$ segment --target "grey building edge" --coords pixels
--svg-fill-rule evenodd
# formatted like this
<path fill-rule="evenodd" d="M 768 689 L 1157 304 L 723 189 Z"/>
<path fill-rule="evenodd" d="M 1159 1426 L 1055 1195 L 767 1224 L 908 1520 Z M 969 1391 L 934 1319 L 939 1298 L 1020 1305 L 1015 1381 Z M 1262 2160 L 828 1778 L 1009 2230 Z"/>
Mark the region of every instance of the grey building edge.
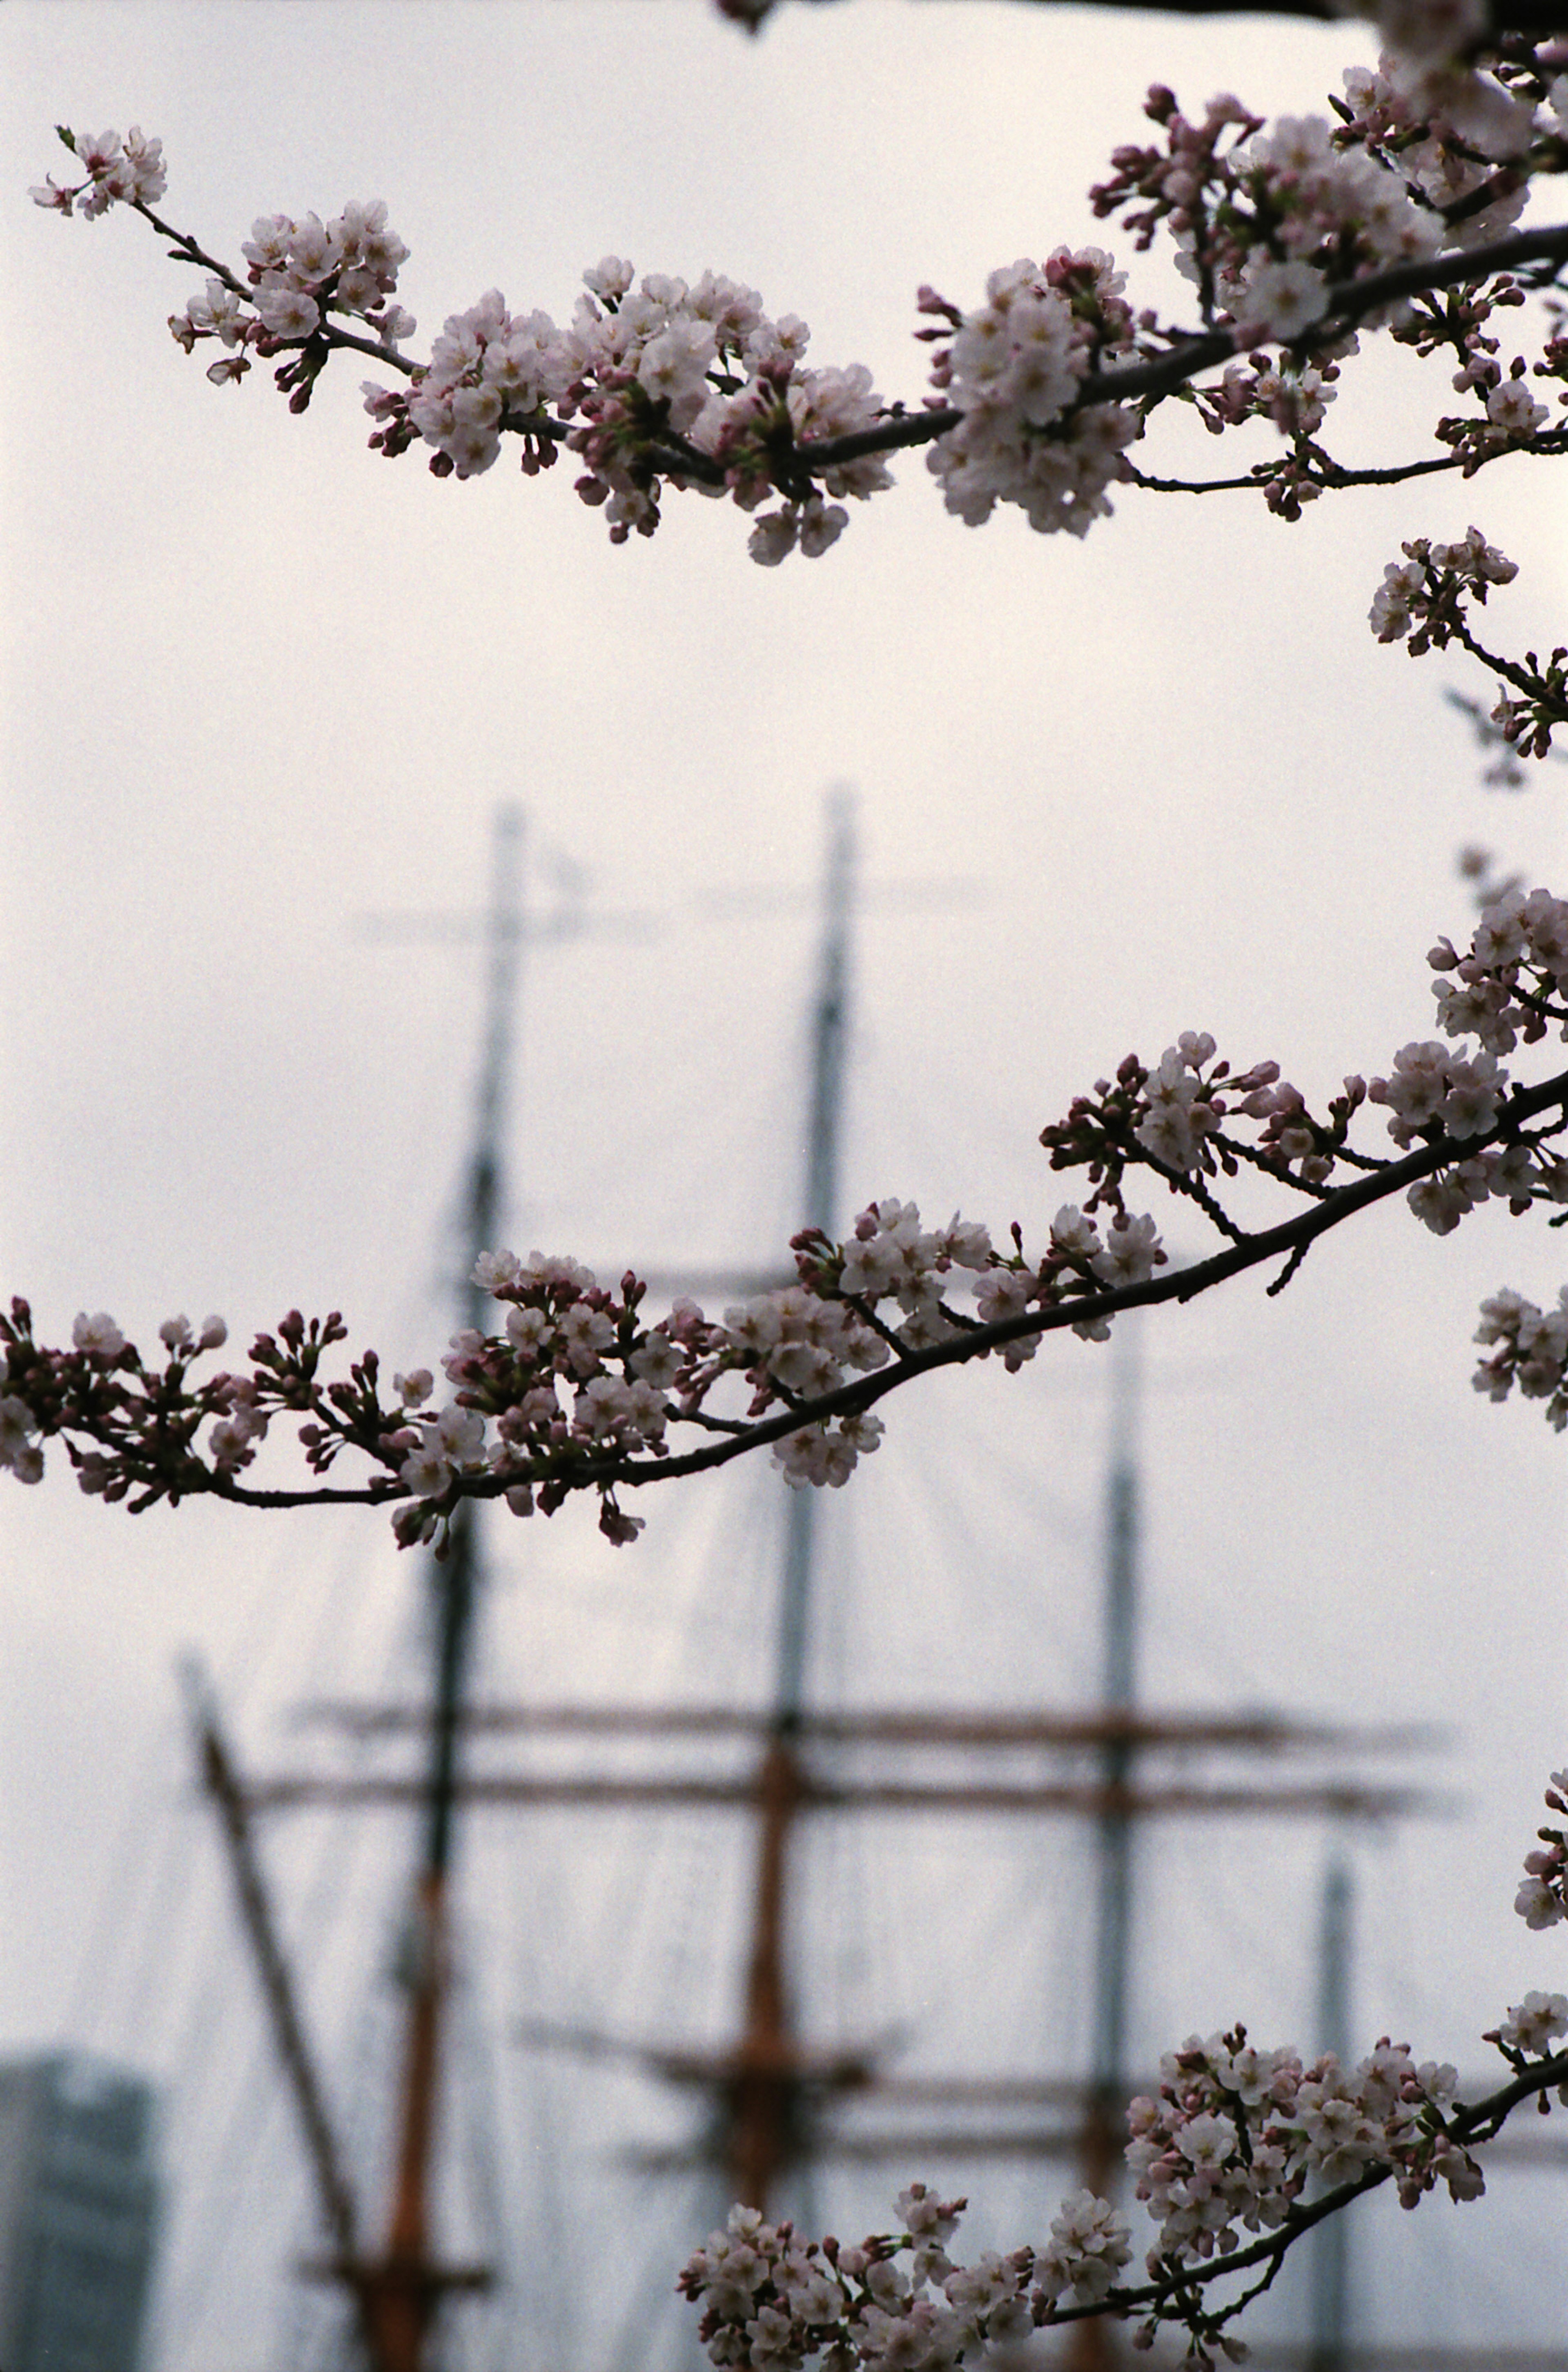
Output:
<path fill-rule="evenodd" d="M 142 2372 L 146 2314 L 163 2206 L 157 2165 L 157 2099 L 151 2084 L 134 2074 L 85 2053 L 61 2050 L 0 2060 L 0 2366 L 4 2372 Z"/>

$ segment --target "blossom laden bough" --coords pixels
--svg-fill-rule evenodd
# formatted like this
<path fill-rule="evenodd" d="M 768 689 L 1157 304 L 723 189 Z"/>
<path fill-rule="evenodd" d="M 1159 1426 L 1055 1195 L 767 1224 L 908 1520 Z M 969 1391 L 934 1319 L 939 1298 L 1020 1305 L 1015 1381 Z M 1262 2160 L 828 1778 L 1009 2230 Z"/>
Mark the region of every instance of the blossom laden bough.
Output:
<path fill-rule="evenodd" d="M 1272 128 L 1227 93 L 1191 120 L 1161 85 L 1146 102 L 1160 139 L 1120 147 L 1091 199 L 1100 215 L 1121 215 L 1141 250 L 1163 233 L 1193 289 L 1196 320 L 1169 320 L 1127 296 L 1125 273 L 1100 249 L 1065 250 L 993 273 L 974 309 L 921 289 L 933 390 L 917 410 L 879 397 L 865 366 L 808 366 L 807 324 L 765 314 L 758 293 L 711 270 L 694 284 L 609 257 L 590 269 L 568 325 L 536 308 L 514 313 L 495 288 L 447 320 L 423 363 L 401 351 L 417 325 L 394 299 L 406 249 L 379 202 L 350 203 L 339 216 L 262 216 L 243 249 L 246 271 L 228 270 L 152 211 L 166 184 L 159 143 L 61 133 L 86 178 L 32 192 L 51 211 L 99 216 L 119 203 L 141 214 L 207 277 L 169 327 L 186 351 L 215 342 L 209 378 L 235 383 L 264 356 L 298 412 L 334 351 L 368 355 L 402 375 L 402 387 L 366 384 L 373 447 L 390 459 L 423 444 L 436 474 L 466 480 L 489 471 L 512 436 L 526 474 L 540 474 L 567 448 L 584 465 L 575 488 L 620 541 L 655 533 L 668 490 L 726 497 L 754 519 L 748 548 L 761 565 L 831 549 L 858 503 L 891 486 L 886 455 L 923 442 L 948 509 L 973 526 L 1011 505 L 1039 531 L 1081 534 L 1109 511 L 1112 484 L 1171 485 L 1133 466 L 1130 451 L 1167 399 L 1191 401 L 1215 435 L 1260 419 L 1290 449 L 1246 479 L 1287 519 L 1328 486 L 1430 469 L 1429 460 L 1375 473 L 1341 470 L 1315 441 L 1362 332 L 1383 325 L 1423 356 L 1453 349 L 1472 410 L 1439 423 L 1437 436 L 1467 475 L 1504 451 L 1561 451 L 1563 425 L 1527 381 L 1568 376 L 1568 345 L 1549 319 L 1537 361 L 1516 352 L 1504 365 L 1487 323 L 1530 294 L 1528 273 L 1497 270 L 1499 250 L 1551 277 L 1568 258 L 1568 230 L 1513 236 L 1533 182 L 1568 168 L 1568 77 L 1551 42 L 1448 52 L 1456 31 L 1405 10 L 1400 41 L 1374 73 L 1353 69 L 1330 116 L 1283 117 Z M 1214 360 L 1227 363 L 1218 385 L 1194 385 Z"/>
<path fill-rule="evenodd" d="M 516 1515 L 552 1514 L 577 1492 L 597 1494 L 601 1529 L 619 1545 L 643 1529 L 620 1503 L 622 1491 L 715 1468 L 765 1448 L 791 1487 L 842 1487 L 884 1435 L 876 1402 L 935 1367 L 997 1355 L 1015 1372 L 1057 1331 L 1103 1342 L 1119 1310 L 1199 1294 L 1255 1265 L 1284 1262 L 1270 1291 L 1281 1290 L 1318 1235 L 1401 1189 L 1416 1216 L 1440 1235 L 1490 1199 L 1517 1215 L 1568 1207 L 1568 1164 L 1553 1147 L 1568 1126 L 1568 1071 L 1522 1084 L 1498 1058 L 1568 1030 L 1568 901 L 1510 886 L 1488 901 L 1462 958 L 1446 938 L 1429 955 L 1444 1039 L 1409 1041 L 1383 1076 L 1350 1076 L 1319 1117 L 1272 1059 L 1235 1070 L 1207 1031 L 1184 1031 L 1153 1066 L 1132 1055 L 1040 1134 L 1052 1168 L 1088 1173 L 1081 1199 L 1060 1205 L 1033 1254 L 1016 1223 L 999 1242 L 987 1225 L 960 1216 L 928 1227 L 915 1203 L 887 1195 L 865 1206 L 843 1243 L 812 1228 L 793 1238 L 796 1282 L 709 1315 L 689 1298 L 649 1320 L 645 1285 L 629 1269 L 612 1288 L 570 1257 L 487 1251 L 472 1279 L 500 1308 L 494 1331 L 460 1331 L 439 1363 L 450 1396 L 437 1407 L 434 1366 L 394 1374 L 384 1395 L 380 1356 L 369 1350 L 330 1380 L 321 1362 L 347 1333 L 339 1313 L 308 1323 L 297 1310 L 251 1344 L 250 1369 L 192 1372 L 226 1337 L 222 1320 L 169 1319 L 159 1329 L 164 1362 L 146 1361 L 108 1312 L 78 1315 L 68 1349 L 39 1344 L 25 1301 L 0 1323 L 0 1464 L 26 1482 L 41 1478 L 44 1443 L 63 1437 L 83 1490 L 137 1509 L 201 1494 L 272 1507 L 319 1502 L 389 1505 L 400 1543 L 442 1542 L 461 1499 L 499 1496 Z M 1568 1424 L 1568 1305 L 1549 1318 L 1512 1293 L 1485 1304 L 1481 1338 L 1493 1352 L 1475 1380 L 1496 1400 L 1518 1386 Z M 1203 1215 L 1221 1249 L 1184 1269 L 1171 1269 L 1154 1214 L 1128 1207 L 1126 1181 L 1143 1169 Z M 245 1480 L 281 1416 L 294 1416 L 312 1482 L 270 1489 Z M 1220 1198 L 1244 1171 L 1286 1195 L 1295 1214 L 1264 1229 L 1245 1228 Z M 1354 1146 L 1352 1131 L 1372 1106 L 1386 1109 L 1393 1157 Z M 345 1487 L 321 1481 L 346 1451 L 369 1463 L 371 1480 Z"/>
<path fill-rule="evenodd" d="M 1131 2103 L 1126 2157 L 1138 2197 L 1157 2227 L 1142 2284 L 1123 2279 L 1132 2257 L 1131 2224 L 1112 2203 L 1082 2189 L 1061 2204 L 1045 2243 L 958 2262 L 949 2251 L 966 2205 L 914 2182 L 894 2203 L 900 2227 L 849 2248 L 830 2238 L 817 2242 L 742 2205 L 687 2262 L 677 2285 L 702 2311 L 700 2337 L 714 2365 L 774 2372 L 813 2361 L 880 2372 L 936 2372 L 1016 2347 L 1035 2331 L 1105 2313 L 1133 2323 L 1133 2346 L 1144 2349 L 1167 2323 L 1188 2334 L 1190 2362 L 1242 2361 L 1248 2351 L 1228 2328 L 1272 2280 L 1281 2257 L 1324 2215 L 1392 2178 L 1407 2209 L 1441 2184 L 1455 2202 L 1475 2201 L 1486 2189 L 1474 2137 L 1491 2138 L 1519 2097 L 1540 2098 L 1568 2072 L 1568 2059 L 1549 2052 L 1568 2024 L 1563 1996 L 1530 1994 L 1492 2038 L 1524 2073 L 1522 2083 L 1469 2110 L 1456 2103 L 1456 2073 L 1385 2039 L 1353 2070 L 1329 2053 L 1306 2065 L 1294 2050 L 1259 2051 L 1240 2026 L 1164 2054 L 1158 2095 Z M 1212 2285 L 1233 2274 L 1238 2294 L 1221 2303 Z"/>
<path fill-rule="evenodd" d="M 951 2251 L 968 2203 L 913 2181 L 894 2201 L 896 2227 L 849 2248 L 831 2237 L 816 2240 L 743 2204 L 687 2260 L 677 2286 L 702 2312 L 699 2336 L 711 2362 L 726 2372 L 794 2372 L 819 2358 L 828 2372 L 939 2372 L 1016 2352 L 1035 2331 L 1103 2314 L 1131 2324 L 1133 2348 L 1147 2350 L 1166 2326 L 1185 2333 L 1189 2363 L 1243 2362 L 1249 2351 L 1233 2329 L 1248 2307 L 1272 2285 L 1286 2251 L 1327 2218 L 1390 2180 L 1407 2211 L 1441 2188 L 1458 2203 L 1478 2201 L 1486 2190 L 1482 2156 L 1517 2106 L 1568 2104 L 1568 1994 L 1531 1989 L 1485 2037 L 1507 2062 L 1513 2080 L 1473 2105 L 1458 2100 L 1457 2071 L 1383 2038 L 1352 2068 L 1330 2052 L 1307 2064 L 1295 2050 L 1259 2048 L 1242 2026 L 1188 2041 L 1161 2056 L 1157 2090 L 1129 2104 L 1125 2157 L 1137 2199 L 1156 2227 L 1141 2282 L 1126 2279 L 1133 2253 L 1130 2220 L 1109 2201 L 1082 2189 L 1062 2203 L 1046 2242 L 958 2262 Z M 1533 1878 L 1516 1908 L 1537 1929 L 1563 1916 L 1568 1837 L 1556 1829 L 1540 1831 L 1551 1852 L 1526 1859 Z M 1553 1773 L 1546 1803 L 1567 1813 L 1568 1772 Z"/>

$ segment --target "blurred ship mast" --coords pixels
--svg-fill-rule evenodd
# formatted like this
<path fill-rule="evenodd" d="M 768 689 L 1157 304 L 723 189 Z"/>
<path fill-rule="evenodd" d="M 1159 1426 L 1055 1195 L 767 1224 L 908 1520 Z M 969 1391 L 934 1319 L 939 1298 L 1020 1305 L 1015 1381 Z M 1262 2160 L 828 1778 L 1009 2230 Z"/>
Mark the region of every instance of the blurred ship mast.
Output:
<path fill-rule="evenodd" d="M 480 1519 L 475 1502 L 463 1500 L 451 1519 L 445 1555 L 429 1560 L 434 1670 L 421 1847 L 411 1895 L 409 1970 L 393 2192 L 381 2255 L 366 2266 L 344 2262 L 332 2269 L 363 2302 L 375 2372 L 423 2372 L 434 2323 L 444 2294 L 490 2285 L 492 2268 L 443 2264 L 433 2252 L 432 2193 L 436 2112 L 453 1971 L 452 1878 L 457 1854 L 460 1748 L 477 1600 L 482 1578 Z M 526 921 L 522 900 L 523 815 L 507 805 L 495 817 L 491 900 L 486 923 L 485 1020 L 474 1134 L 463 1205 L 462 1322 L 467 1330 L 484 1331 L 486 1297 L 472 1278 L 475 1262 L 494 1244 L 500 1208 L 504 1122 Z"/>
<path fill-rule="evenodd" d="M 401 2037 L 391 2180 L 377 2248 L 365 2246 L 366 2216 L 348 2172 L 256 1852 L 248 1802 L 210 1691 L 192 1678 L 188 1690 L 203 1781 L 219 1814 L 246 1934 L 257 1962 L 270 2024 L 300 2123 L 330 2253 L 307 2270 L 344 2290 L 370 2372 L 428 2372 L 441 2302 L 453 2293 L 482 2291 L 494 2282 L 493 2267 L 442 2260 L 434 2233 L 434 2186 L 437 2117 L 453 1984 L 452 1893 L 459 1843 L 464 1712 L 482 1566 L 478 1509 L 464 1500 L 452 1518 L 445 1554 L 428 1561 L 433 1667 L 424 1776 L 417 1784 L 419 1840 L 409 1899 Z M 483 1296 L 471 1279 L 477 1255 L 494 1245 L 502 1196 L 502 1150 L 522 954 L 529 929 L 522 895 L 524 820 L 520 808 L 505 805 L 494 815 L 491 893 L 482 926 L 486 956 L 484 1029 L 474 1132 L 462 1204 L 462 1324 L 474 1329 L 483 1324 Z M 379 928 L 377 936 L 426 936 L 429 917 Z M 442 917 L 442 936 L 451 936 L 453 918 Z"/>

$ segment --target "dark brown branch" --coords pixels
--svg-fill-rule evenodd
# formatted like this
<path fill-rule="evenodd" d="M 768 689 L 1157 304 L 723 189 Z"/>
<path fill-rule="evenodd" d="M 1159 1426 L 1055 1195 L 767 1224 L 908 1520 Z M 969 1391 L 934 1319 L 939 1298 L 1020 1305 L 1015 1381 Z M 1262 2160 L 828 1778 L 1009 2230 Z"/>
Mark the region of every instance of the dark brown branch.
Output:
<path fill-rule="evenodd" d="M 1343 22 L 1347 10 L 1333 0 L 1089 0 L 1089 4 L 1110 7 L 1113 11 L 1203 17 L 1214 16 L 1280 17 L 1324 22 Z M 1519 33 L 1533 41 L 1568 29 L 1568 10 L 1560 0 L 1495 0 L 1491 11 L 1492 29 L 1500 33 Z M 758 25 L 778 2 L 773 0 L 718 0 L 721 12 Z M 1020 0 L 1021 6 L 1086 5 L 1086 0 Z"/>
<path fill-rule="evenodd" d="M 1473 475 L 1479 468 L 1509 455 L 1522 453 L 1546 458 L 1561 458 L 1568 449 L 1568 438 L 1563 432 L 1547 432 L 1522 444 L 1500 446 L 1481 455 L 1456 453 L 1406 463 L 1357 469 L 1335 464 L 1309 471 L 1307 483 L 1335 491 L 1354 486 L 1397 484 L 1429 475 L 1462 470 Z M 1129 465 L 1129 482 L 1146 491 L 1199 494 L 1221 491 L 1260 491 L 1267 485 L 1270 472 L 1282 465 L 1262 462 L 1242 475 L 1208 482 L 1159 478 Z"/>
<path fill-rule="evenodd" d="M 255 290 L 248 284 L 240 281 L 226 265 L 205 252 L 190 235 L 180 233 L 160 217 L 152 207 L 139 198 L 127 201 L 133 210 L 150 225 L 157 235 L 169 240 L 174 260 L 197 264 L 215 277 L 225 287 L 249 303 L 254 298 Z"/>
<path fill-rule="evenodd" d="M 1323 312 L 1293 344 L 1307 346 L 1353 324 L 1385 305 L 1434 289 L 1476 282 L 1527 263 L 1568 262 L 1568 225 L 1546 230 L 1514 234 L 1462 252 L 1399 264 L 1326 290 Z M 1198 370 L 1232 358 L 1237 351 L 1233 330 L 1219 330 L 1195 337 L 1153 361 L 1096 374 L 1083 382 L 1077 400 L 1078 406 L 1171 393 Z"/>
<path fill-rule="evenodd" d="M 1480 644 L 1461 622 L 1452 629 L 1454 636 L 1469 654 L 1541 708 L 1551 710 L 1555 722 L 1568 723 L 1568 703 L 1551 693 L 1551 689 L 1539 675 L 1516 663 L 1495 655 Z M 1532 998 L 1525 1000 L 1533 1004 L 1538 1001 Z"/>

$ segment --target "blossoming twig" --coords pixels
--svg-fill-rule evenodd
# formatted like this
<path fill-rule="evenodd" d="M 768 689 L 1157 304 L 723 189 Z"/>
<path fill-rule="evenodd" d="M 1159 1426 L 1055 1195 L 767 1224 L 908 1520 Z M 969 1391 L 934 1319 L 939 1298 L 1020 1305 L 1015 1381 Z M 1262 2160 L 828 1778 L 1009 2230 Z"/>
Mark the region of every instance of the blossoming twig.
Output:
<path fill-rule="evenodd" d="M 1112 483 L 1188 489 L 1129 460 L 1156 408 L 1241 348 L 1278 347 L 1194 399 L 1213 431 L 1267 417 L 1292 444 L 1292 458 L 1207 486 L 1257 486 L 1283 518 L 1325 488 L 1368 482 L 1309 443 L 1361 326 L 1384 323 L 1423 354 L 1454 345 L 1479 410 L 1438 425 L 1466 474 L 1504 450 L 1557 449 L 1516 356 L 1505 379 L 1484 323 L 1568 262 L 1568 227 L 1513 229 L 1531 179 L 1568 166 L 1562 91 L 1550 54 L 1515 46 L 1453 65 L 1451 17 L 1423 32 L 1407 8 L 1399 31 L 1411 54 L 1348 77 L 1339 119 L 1283 119 L 1272 132 L 1229 97 L 1190 122 L 1160 86 L 1147 101 L 1165 145 L 1117 150 L 1111 178 L 1091 194 L 1099 214 L 1123 213 L 1142 249 L 1163 227 L 1197 289 L 1201 331 L 1132 308 L 1109 254 L 1063 249 L 990 275 L 984 304 L 969 311 L 923 288 L 934 393 L 918 412 L 881 401 L 864 367 L 807 368 L 806 324 L 765 316 L 756 292 L 709 273 L 695 285 L 604 258 L 565 331 L 542 312 L 513 315 L 496 291 L 447 321 L 426 363 L 399 350 L 416 325 L 393 299 L 405 250 L 377 204 L 351 204 L 339 218 L 265 216 L 254 226 L 243 278 L 154 211 L 166 181 L 159 144 L 140 134 L 60 135 L 87 171 L 83 182 L 33 192 L 52 211 L 99 215 L 119 203 L 138 213 L 207 284 L 169 326 L 183 347 L 217 341 L 210 378 L 235 383 L 263 355 L 298 412 L 334 351 L 366 355 L 401 376 L 405 388 L 366 387 L 374 448 L 393 459 L 423 441 L 436 474 L 470 478 L 492 467 L 507 435 L 519 438 L 524 472 L 537 475 L 567 446 L 587 464 L 576 492 L 605 515 L 614 541 L 655 532 L 665 489 L 726 494 L 756 519 L 749 549 L 762 564 L 829 550 L 848 522 L 843 499 L 865 500 L 892 483 L 882 457 L 923 444 L 949 509 L 973 526 L 1012 503 L 1040 530 L 1082 533 L 1109 509 Z M 1548 339 L 1537 374 L 1563 377 L 1563 341 Z M 1417 459 L 1380 474 L 1398 477 L 1439 465 Z"/>
<path fill-rule="evenodd" d="M 474 1275 L 505 1312 L 497 1331 L 457 1334 L 441 1364 L 455 1397 L 434 1413 L 430 1369 L 384 1379 L 373 1350 L 331 1379 L 322 1363 L 347 1333 L 339 1313 L 308 1323 L 297 1311 L 252 1344 L 250 1369 L 197 1378 L 194 1364 L 226 1339 L 222 1320 L 166 1322 L 162 1367 L 147 1364 L 109 1315 L 79 1316 L 69 1350 L 41 1346 L 24 1301 L 0 1325 L 0 1466 L 36 1482 L 49 1437 L 63 1437 L 83 1489 L 139 1509 L 203 1494 L 257 1507 L 390 1503 L 399 1541 L 441 1541 L 461 1499 L 504 1497 L 516 1514 L 552 1513 L 580 1491 L 597 1494 L 606 1536 L 624 1542 L 642 1527 L 620 1506 L 619 1492 L 718 1469 L 766 1447 L 792 1486 L 841 1486 L 882 1436 L 877 1403 L 931 1370 L 998 1355 L 1014 1370 L 1059 1331 L 1102 1341 L 1123 1310 L 1193 1298 L 1252 1267 L 1274 1265 L 1279 1292 L 1320 1235 L 1400 1192 L 1432 1230 L 1446 1235 L 1484 1200 L 1568 1207 L 1568 1165 L 1551 1147 L 1568 1124 L 1568 1071 L 1515 1085 L 1498 1058 L 1568 1026 L 1568 901 L 1511 887 L 1485 905 L 1465 956 L 1443 939 L 1428 957 L 1442 1025 L 1450 1040 L 1474 1034 L 1478 1050 L 1423 1040 L 1400 1048 L 1386 1077 L 1350 1076 L 1319 1119 L 1272 1061 L 1235 1073 L 1206 1033 L 1186 1031 L 1152 1069 L 1132 1056 L 1040 1134 L 1053 1168 L 1087 1170 L 1087 1199 L 1057 1210 L 1041 1253 L 1029 1257 L 1017 1225 L 1004 1249 L 974 1220 L 925 1228 L 915 1206 L 889 1197 L 866 1205 L 844 1243 L 808 1229 L 793 1239 L 798 1283 L 710 1317 L 689 1300 L 650 1324 L 643 1284 L 630 1269 L 612 1290 L 573 1260 L 487 1252 Z M 1568 1424 L 1568 1304 L 1551 1319 L 1506 1292 L 1483 1306 L 1478 1389 L 1546 1398 L 1552 1423 Z M 1172 1269 L 1152 1215 L 1129 1211 L 1124 1185 L 1141 1169 L 1200 1210 L 1223 1240 L 1214 1254 Z M 294 1416 L 312 1482 L 270 1488 L 244 1478 L 277 1416 Z M 1307 1202 L 1275 1225 L 1248 1227 L 1224 1205 L 1222 1188 L 1243 1170 Z M 1352 1125 L 1373 1104 L 1387 1109 L 1393 1157 L 1352 1147 Z M 363 1485 L 321 1480 L 350 1449 L 376 1470 Z M 1510 564 L 1468 543 L 1461 563 L 1478 580 Z M 703 1438 L 677 1448 L 683 1426 Z"/>

